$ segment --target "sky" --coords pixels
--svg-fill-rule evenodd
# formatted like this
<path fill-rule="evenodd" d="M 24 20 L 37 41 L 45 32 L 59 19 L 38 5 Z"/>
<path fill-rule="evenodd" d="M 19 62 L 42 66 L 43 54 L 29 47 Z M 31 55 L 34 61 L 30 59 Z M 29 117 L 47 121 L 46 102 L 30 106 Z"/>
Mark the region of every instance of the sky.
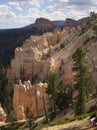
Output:
<path fill-rule="evenodd" d="M 52 21 L 57 20 L 64 20 L 67 18 L 80 19 L 80 18 L 89 16 L 90 12 L 92 11 L 97 12 L 97 0 L 0 0 L 0 29 L 12 28 L 16 28 L 23 27 L 30 24 L 34 23 L 36 19 L 42 17 L 52 20 Z"/>

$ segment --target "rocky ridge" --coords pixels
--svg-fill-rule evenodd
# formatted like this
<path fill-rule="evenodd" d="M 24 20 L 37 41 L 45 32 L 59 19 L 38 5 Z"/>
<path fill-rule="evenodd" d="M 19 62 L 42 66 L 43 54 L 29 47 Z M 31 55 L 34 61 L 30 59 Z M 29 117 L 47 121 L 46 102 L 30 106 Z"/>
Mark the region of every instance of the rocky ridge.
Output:
<path fill-rule="evenodd" d="M 55 24 L 51 21 L 47 19 L 43 18 L 38 18 L 37 20 L 36 18 L 35 24 L 34 22 L 32 29 L 32 33 L 34 30 L 34 34 L 37 35 L 43 34 L 45 32 L 50 32 L 54 30 L 54 28 L 57 28 L 57 26 L 55 26 Z"/>
<path fill-rule="evenodd" d="M 18 47 L 22 46 L 23 42 L 24 41 L 32 35 L 42 35 L 44 33 L 53 31 L 53 29 L 58 28 L 63 29 L 65 27 L 74 27 L 80 25 L 84 20 L 84 18 L 80 20 L 76 21 L 76 20 L 69 19 L 65 20 L 51 21 L 47 19 L 43 18 L 39 18 L 34 22 L 36 23 L 33 23 L 27 26 L 21 28 L 13 29 L 8 29 L 0 30 L 0 57 L 1 61 L 0 59 L 0 64 L 7 65 L 11 62 L 10 61 L 12 58 L 13 57 L 15 48 Z M 6 54 L 7 52 L 7 56 Z"/>
<path fill-rule="evenodd" d="M 7 74 L 7 75 L 9 79 L 13 79 L 15 77 L 16 79 L 20 79 L 21 77 L 25 79 L 30 79 L 35 78 L 39 81 L 44 81 L 48 72 L 55 72 L 60 74 L 61 76 L 60 80 L 64 81 L 65 72 L 68 68 L 70 71 L 70 69 L 72 65 L 72 55 L 78 46 L 83 45 L 87 52 L 87 58 L 88 58 L 90 62 L 91 70 L 95 79 L 96 73 L 95 71 L 97 62 L 95 55 L 96 57 L 96 47 L 97 49 L 96 41 L 91 42 L 87 43 L 87 39 L 91 39 L 95 35 L 92 30 L 93 29 L 88 29 L 86 32 L 81 34 L 81 28 L 79 25 L 77 28 L 73 27 L 74 28 L 65 27 L 62 31 L 58 29 L 54 29 L 56 30 L 52 33 L 46 33 L 41 36 L 30 36 L 30 39 L 28 39 L 24 42 L 22 46 L 15 49 L 15 56 L 13 60 L 12 58 L 11 64 L 11 68 L 8 69 Z M 72 75 L 72 70 L 71 73 Z"/>

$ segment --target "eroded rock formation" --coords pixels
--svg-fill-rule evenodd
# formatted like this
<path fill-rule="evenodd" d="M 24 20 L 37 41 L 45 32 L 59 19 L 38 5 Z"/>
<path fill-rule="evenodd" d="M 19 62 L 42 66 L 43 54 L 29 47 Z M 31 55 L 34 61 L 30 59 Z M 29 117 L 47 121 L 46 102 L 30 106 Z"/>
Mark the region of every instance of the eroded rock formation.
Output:
<path fill-rule="evenodd" d="M 60 31 L 58 30 L 54 33 L 48 33 L 41 36 L 31 36 L 30 39 L 27 39 L 22 46 L 15 49 L 15 56 L 13 60 L 12 58 L 11 64 L 11 68 L 8 69 L 7 74 L 8 79 L 13 79 L 15 77 L 17 79 L 24 77 L 26 79 L 31 79 L 32 76 L 37 77 L 42 80 L 47 74 L 49 70 L 54 71 L 54 70 L 56 67 L 55 62 L 53 58 L 50 58 L 50 55 L 51 51 L 53 48 L 51 44 L 52 42 L 55 46 L 56 45 L 58 41 L 59 43 L 57 35 L 58 36 L 60 35 Z"/>
<path fill-rule="evenodd" d="M 59 74 L 60 75 L 60 79 L 64 81 L 70 75 L 71 78 L 72 76 L 71 77 L 70 73 L 73 73 L 68 71 L 69 74 L 66 75 L 65 72 L 65 68 L 67 68 L 71 69 L 72 67 L 72 55 L 75 51 L 78 46 L 83 45 L 87 52 L 87 58 L 89 59 L 90 63 L 91 72 L 92 72 L 95 79 L 96 79 L 97 71 L 97 60 L 96 56 L 97 46 L 97 42 L 92 40 L 94 36 L 95 38 L 95 35 L 92 29 L 90 27 L 84 34 L 82 31 L 81 26 L 77 26 L 79 27 L 71 27 L 73 28 L 67 27 L 63 28 L 63 30 L 55 29 L 52 34 L 51 32 L 43 34 L 42 36 L 30 36 L 30 39 L 27 39 L 23 44 L 23 45 L 15 50 L 15 56 L 13 60 L 12 58 L 11 64 L 11 68 L 8 69 L 7 74 L 8 79 L 14 79 L 14 77 L 17 79 L 24 79 L 28 80 L 28 79 L 32 80 L 33 79 L 37 79 L 38 83 L 40 81 L 44 81 L 46 77 L 48 72 L 54 72 Z M 89 39 L 93 41 L 91 41 L 90 43 Z"/>
<path fill-rule="evenodd" d="M 40 83 L 33 85 L 31 85 L 30 81 L 25 81 L 23 85 L 21 81 L 20 80 L 18 85 L 17 83 L 14 87 L 13 105 L 14 110 L 16 115 L 19 120 L 20 120 L 34 116 L 40 115 L 44 114 L 45 111 L 44 104 L 46 108 L 46 111 L 49 105 L 48 97 L 46 93 L 45 94 L 45 90 L 47 86 L 47 85 L 45 82 L 44 84 L 40 82 Z"/>
<path fill-rule="evenodd" d="M 6 120 L 6 116 L 7 116 L 2 107 L 1 108 L 1 103 L 0 106 L 0 122 L 5 122 Z"/>
<path fill-rule="evenodd" d="M 30 36 L 30 39 L 27 39 L 23 44 L 23 45 L 15 50 L 15 56 L 13 60 L 12 58 L 11 64 L 11 68 L 8 69 L 7 74 L 8 79 L 15 79 L 13 78 L 20 79 L 30 79 L 32 82 L 32 79 L 37 80 L 36 82 L 43 81 L 45 81 L 46 75 L 47 77 L 48 72 L 53 72 L 58 74 L 59 76 L 59 82 L 64 84 L 65 86 L 69 86 L 72 82 L 74 74 L 71 69 L 73 64 L 72 59 L 72 55 L 79 46 L 81 45 L 86 49 L 87 53 L 87 59 L 89 60 L 90 70 L 96 82 L 97 76 L 97 37 L 95 41 L 95 35 L 92 29 L 90 28 L 86 30 L 85 31 L 85 32 L 82 31 L 81 26 L 77 26 L 79 27 L 74 28 L 76 27 L 71 28 L 69 27 L 63 28 L 63 30 L 57 30 L 57 29 L 52 33 L 46 33 L 41 36 Z M 18 118 L 19 119 L 23 119 L 27 117 L 37 115 L 37 113 L 41 115 L 44 111 L 43 102 L 43 94 L 46 99 L 44 100 L 47 101 L 47 96 L 45 93 L 45 87 L 41 87 L 38 85 L 31 85 L 28 81 L 23 84 L 20 82 L 19 84 L 14 86 L 14 96 L 13 100 L 14 110 Z M 75 92 L 73 96 L 73 97 L 79 94 Z M 37 108 L 36 106 L 36 101 L 38 106 Z M 37 102 L 36 100 L 36 94 L 37 96 Z M 45 86 L 44 84 L 41 86 Z"/>

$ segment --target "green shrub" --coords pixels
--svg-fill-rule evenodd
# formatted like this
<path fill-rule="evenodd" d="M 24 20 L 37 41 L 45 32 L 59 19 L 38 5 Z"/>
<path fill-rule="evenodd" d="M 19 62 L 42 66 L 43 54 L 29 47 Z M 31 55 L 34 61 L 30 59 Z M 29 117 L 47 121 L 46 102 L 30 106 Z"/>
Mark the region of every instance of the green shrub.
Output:
<path fill-rule="evenodd" d="M 62 43 L 60 46 L 60 49 L 64 48 L 66 46 Z"/>
<path fill-rule="evenodd" d="M 57 120 L 53 121 L 48 124 L 43 124 L 37 127 L 36 130 L 40 130 L 41 128 L 50 126 L 59 125 L 65 124 L 76 120 L 81 120 L 89 116 L 91 117 L 94 116 L 95 112 L 90 112 L 92 113 L 87 113 L 77 116 L 74 117 L 70 119 L 61 120 Z"/>

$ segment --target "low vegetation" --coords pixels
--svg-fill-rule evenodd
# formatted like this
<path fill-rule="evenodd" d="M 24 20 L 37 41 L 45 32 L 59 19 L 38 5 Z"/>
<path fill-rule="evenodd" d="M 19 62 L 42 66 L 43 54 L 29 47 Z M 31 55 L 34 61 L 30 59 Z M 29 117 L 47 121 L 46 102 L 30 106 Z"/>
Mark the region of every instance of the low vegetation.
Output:
<path fill-rule="evenodd" d="M 89 112 L 91 113 L 87 113 L 77 116 L 73 117 L 73 118 L 61 120 L 56 120 L 51 122 L 47 124 L 43 124 L 37 127 L 36 126 L 36 130 L 39 130 L 45 127 L 47 127 L 57 125 L 62 125 L 76 120 L 81 120 L 87 117 L 89 117 L 94 116 L 95 112 Z"/>
<path fill-rule="evenodd" d="M 34 123 L 33 120 L 29 119 L 29 120 L 22 122 L 24 121 L 20 122 L 13 122 L 6 125 L 0 126 L 0 130 L 22 130 L 27 129 L 31 130 L 35 128 L 37 124 Z"/>

